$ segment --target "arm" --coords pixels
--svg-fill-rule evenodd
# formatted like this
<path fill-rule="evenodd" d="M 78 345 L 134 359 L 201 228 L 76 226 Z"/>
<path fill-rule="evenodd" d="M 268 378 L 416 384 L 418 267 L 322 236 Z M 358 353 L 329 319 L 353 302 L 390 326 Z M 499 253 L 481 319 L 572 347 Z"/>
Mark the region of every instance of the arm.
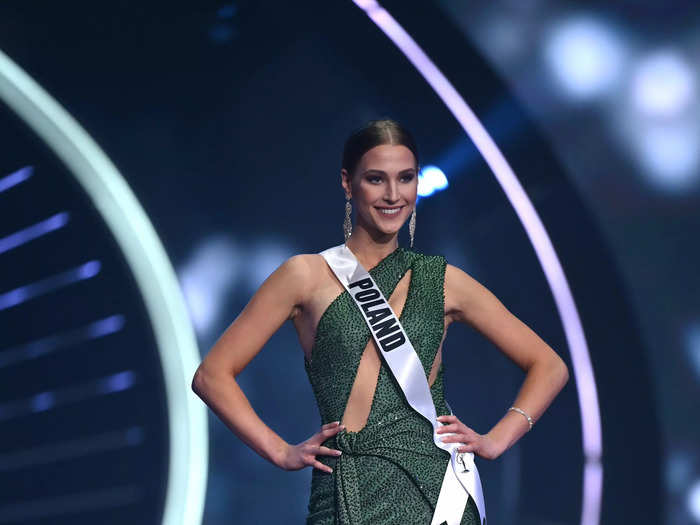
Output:
<path fill-rule="evenodd" d="M 445 286 L 446 308 L 449 319 L 469 324 L 489 340 L 526 373 L 525 379 L 512 405 L 523 409 L 536 423 L 569 379 L 568 367 L 554 350 L 526 325 L 515 316 L 486 288 L 460 269 L 448 263 L 445 274 Z M 487 454 L 493 459 L 511 447 L 529 428 L 529 423 L 523 415 L 508 409 L 505 414 L 486 435 L 493 443 L 493 450 Z"/>
<path fill-rule="evenodd" d="M 239 386 L 235 378 L 249 363 L 285 321 L 294 317 L 307 294 L 312 279 L 307 256 L 298 255 L 288 259 L 266 279 L 245 307 L 212 347 L 195 372 L 191 388 L 240 439 L 266 459 L 279 466 L 282 461 L 288 444 L 259 418 Z"/>

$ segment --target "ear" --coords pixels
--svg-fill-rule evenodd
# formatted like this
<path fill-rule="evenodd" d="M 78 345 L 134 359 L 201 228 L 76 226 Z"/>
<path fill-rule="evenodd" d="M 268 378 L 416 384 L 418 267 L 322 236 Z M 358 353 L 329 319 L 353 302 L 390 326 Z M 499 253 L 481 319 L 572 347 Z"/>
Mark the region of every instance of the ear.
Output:
<path fill-rule="evenodd" d="M 346 197 L 350 198 L 352 197 L 352 193 L 351 178 L 346 169 L 342 167 L 341 172 L 341 184 L 345 192 Z"/>

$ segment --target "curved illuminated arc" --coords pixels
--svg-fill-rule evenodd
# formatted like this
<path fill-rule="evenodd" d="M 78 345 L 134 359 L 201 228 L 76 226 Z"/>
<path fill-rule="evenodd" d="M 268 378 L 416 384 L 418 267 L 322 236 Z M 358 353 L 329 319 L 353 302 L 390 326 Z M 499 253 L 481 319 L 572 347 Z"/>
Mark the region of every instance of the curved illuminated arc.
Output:
<path fill-rule="evenodd" d="M 487 163 L 510 201 L 533 246 L 552 292 L 563 326 L 571 356 L 579 402 L 585 460 L 583 486 L 582 525 L 597 525 L 600 521 L 603 472 L 601 460 L 602 454 L 602 430 L 597 392 L 592 365 L 583 327 L 566 277 L 551 240 L 531 201 L 501 151 L 461 95 L 419 46 L 386 9 L 373 0 L 353 0 L 405 55 L 442 100 L 476 146 Z"/>
<path fill-rule="evenodd" d="M 4 53 L 0 50 L 0 97 L 54 152 L 68 168 L 89 196 L 114 236 L 132 271 L 152 322 L 164 376 L 168 409 L 170 457 L 162 525 L 189 525 L 201 523 L 206 485 L 208 450 L 206 409 L 189 387 L 200 358 L 193 330 L 175 274 L 162 245 L 148 217 L 117 168 L 84 129 L 40 86 Z"/>

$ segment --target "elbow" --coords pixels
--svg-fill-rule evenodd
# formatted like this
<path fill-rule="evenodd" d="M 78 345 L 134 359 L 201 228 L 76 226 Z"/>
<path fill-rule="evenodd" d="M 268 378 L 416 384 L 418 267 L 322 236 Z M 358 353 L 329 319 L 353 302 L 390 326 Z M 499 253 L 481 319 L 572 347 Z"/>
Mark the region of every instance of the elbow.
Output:
<path fill-rule="evenodd" d="M 540 367 L 545 370 L 550 379 L 551 383 L 558 385 L 559 391 L 565 386 L 569 379 L 569 371 L 568 367 L 561 357 L 556 352 L 552 350 L 549 356 L 536 363 L 536 366 Z"/>
<path fill-rule="evenodd" d="M 206 373 L 201 364 L 196 370 L 193 376 L 191 383 L 191 390 L 201 398 L 205 389 L 206 377 Z"/>
<path fill-rule="evenodd" d="M 557 360 L 556 365 L 557 373 L 559 374 L 561 387 L 562 389 L 568 381 L 570 376 L 568 367 L 562 359 L 557 355 Z"/>
<path fill-rule="evenodd" d="M 206 396 L 209 391 L 218 389 L 221 382 L 228 381 L 228 376 L 218 373 L 215 368 L 208 366 L 203 361 L 196 370 L 192 378 L 191 385 L 191 390 L 205 401 Z"/>

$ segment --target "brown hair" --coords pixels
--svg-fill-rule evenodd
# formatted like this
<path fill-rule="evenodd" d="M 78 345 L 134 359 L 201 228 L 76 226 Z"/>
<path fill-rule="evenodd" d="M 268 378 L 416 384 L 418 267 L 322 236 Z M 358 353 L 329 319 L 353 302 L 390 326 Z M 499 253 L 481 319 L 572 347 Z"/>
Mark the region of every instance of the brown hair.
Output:
<path fill-rule="evenodd" d="M 341 167 L 346 169 L 351 178 L 361 158 L 365 153 L 374 147 L 385 144 L 402 145 L 412 151 L 415 159 L 417 172 L 419 168 L 419 159 L 417 147 L 411 133 L 399 123 L 393 119 L 385 118 L 386 119 L 371 120 L 362 127 L 356 130 L 347 138 L 344 148 Z"/>

